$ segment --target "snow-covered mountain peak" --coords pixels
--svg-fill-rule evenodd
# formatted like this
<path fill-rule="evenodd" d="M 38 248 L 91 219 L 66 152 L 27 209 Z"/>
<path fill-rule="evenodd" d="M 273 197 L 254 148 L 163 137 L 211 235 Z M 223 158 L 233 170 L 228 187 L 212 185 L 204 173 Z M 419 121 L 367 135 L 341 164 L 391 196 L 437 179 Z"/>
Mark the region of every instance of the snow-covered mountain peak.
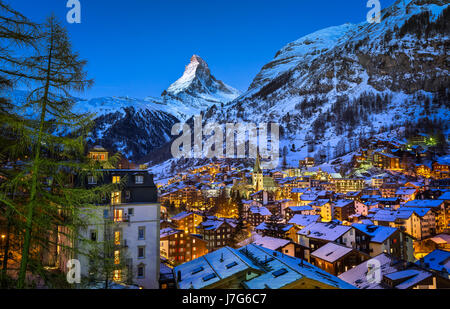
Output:
<path fill-rule="evenodd" d="M 235 99 L 240 95 L 239 91 L 218 80 L 212 75 L 208 65 L 199 55 L 193 55 L 184 72 L 183 76 L 170 86 L 162 95 L 163 103 L 177 111 L 175 114 L 180 120 L 185 120 L 194 115 L 197 114 L 215 104 L 227 103 Z"/>
<path fill-rule="evenodd" d="M 168 88 L 167 92 L 171 93 L 175 95 L 185 90 L 194 82 L 196 78 L 206 81 L 211 78 L 211 74 L 208 65 L 201 57 L 197 55 L 192 55 L 190 63 L 186 67 L 185 71 L 182 77 L 179 79 Z"/>
<path fill-rule="evenodd" d="M 277 53 L 272 61 L 265 65 L 253 81 L 250 87 L 252 89 L 262 86 L 275 78 L 281 74 L 294 68 L 302 61 L 311 61 L 317 58 L 337 45 L 341 39 L 347 37 L 350 32 L 356 30 L 358 26 L 348 23 L 343 25 L 326 28 L 305 36 L 295 41 L 288 44 L 279 51 Z"/>

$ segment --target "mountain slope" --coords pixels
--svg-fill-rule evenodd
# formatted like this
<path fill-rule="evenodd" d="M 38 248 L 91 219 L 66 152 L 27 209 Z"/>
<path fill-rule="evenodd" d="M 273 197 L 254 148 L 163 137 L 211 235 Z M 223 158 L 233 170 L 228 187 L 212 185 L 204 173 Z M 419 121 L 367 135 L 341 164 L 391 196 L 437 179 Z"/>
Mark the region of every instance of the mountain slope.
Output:
<path fill-rule="evenodd" d="M 223 109 L 213 106 L 205 114 L 209 117 L 204 121 L 233 122 L 278 122 L 282 128 L 282 146 L 292 149 L 290 156 L 298 160 L 300 156 L 312 155 L 342 147 L 349 147 L 344 143 L 352 143 L 359 137 L 410 121 L 414 122 L 421 118 L 440 119 L 449 124 L 450 108 L 448 102 L 449 68 L 448 64 L 449 26 L 450 15 L 448 1 L 440 0 L 399 0 L 392 6 L 383 10 L 381 24 L 362 23 L 357 25 L 348 24 L 323 30 L 300 39 L 286 46 L 278 52 L 274 60 L 267 64 L 255 78 L 248 91 Z M 328 160 L 333 155 L 326 155 Z"/>
<path fill-rule="evenodd" d="M 205 61 L 198 56 L 194 55 L 183 76 L 168 88 L 160 98 L 150 97 L 143 100 L 133 98 L 113 97 L 100 98 L 89 100 L 80 100 L 76 105 L 75 109 L 80 112 L 90 112 L 96 115 L 95 124 L 89 141 L 93 145 L 99 144 L 113 151 L 120 151 L 130 159 L 138 161 L 170 141 L 172 125 L 197 114 L 214 104 L 221 103 L 226 103 L 234 99 L 239 95 L 238 91 L 215 79 Z"/>

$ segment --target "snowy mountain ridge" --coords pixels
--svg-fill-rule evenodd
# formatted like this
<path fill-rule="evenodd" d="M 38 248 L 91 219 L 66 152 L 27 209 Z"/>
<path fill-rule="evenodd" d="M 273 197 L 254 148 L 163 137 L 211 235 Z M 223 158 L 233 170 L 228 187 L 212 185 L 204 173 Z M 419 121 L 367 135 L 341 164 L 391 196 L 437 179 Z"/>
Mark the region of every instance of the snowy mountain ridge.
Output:
<path fill-rule="evenodd" d="M 381 24 L 362 23 L 357 25 L 346 24 L 341 26 L 328 28 L 304 37 L 282 48 L 271 62 L 264 66 L 254 80 L 248 91 L 237 99 L 227 104 L 224 109 L 213 106 L 205 113 L 208 117 L 204 121 L 231 122 L 278 122 L 282 129 L 282 146 L 292 150 L 287 156 L 294 161 L 306 156 L 323 155 L 327 147 L 333 150 L 364 136 L 423 118 L 450 123 L 450 107 L 448 102 L 449 68 L 448 63 L 449 25 L 450 15 L 449 2 L 442 0 L 400 0 L 382 12 Z"/>

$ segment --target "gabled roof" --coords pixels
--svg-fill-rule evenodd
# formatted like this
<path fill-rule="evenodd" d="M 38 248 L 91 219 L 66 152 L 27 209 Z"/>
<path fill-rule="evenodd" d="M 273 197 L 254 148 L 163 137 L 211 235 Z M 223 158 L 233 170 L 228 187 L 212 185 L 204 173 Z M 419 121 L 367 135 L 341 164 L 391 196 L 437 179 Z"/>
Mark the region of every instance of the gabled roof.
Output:
<path fill-rule="evenodd" d="M 294 224 L 300 226 L 306 226 L 312 223 L 316 222 L 321 218 L 320 215 L 301 215 L 297 214 L 293 216 L 293 218 L 287 223 L 292 224 Z"/>
<path fill-rule="evenodd" d="M 423 264 L 422 264 L 420 260 L 415 263 L 418 265 L 424 265 L 427 268 L 440 272 L 444 271 L 448 274 L 450 274 L 450 252 L 441 250 L 434 250 L 434 251 L 430 253 L 423 258 Z"/>
<path fill-rule="evenodd" d="M 336 208 L 341 208 L 349 205 L 355 202 L 352 200 L 338 200 L 334 202 L 333 203 L 335 208 L 338 207 Z"/>
<path fill-rule="evenodd" d="M 170 228 L 161 229 L 160 232 L 160 238 L 164 238 L 170 236 L 180 233 L 184 232 L 183 231 L 172 228 L 168 227 Z"/>
<path fill-rule="evenodd" d="M 248 244 L 252 244 L 276 251 L 277 250 L 284 247 L 289 244 L 293 242 L 292 241 L 285 239 L 278 238 L 266 236 L 263 236 L 259 234 L 253 234 L 251 237 L 245 240 L 238 244 L 238 246 L 242 247 L 248 245 Z"/>
<path fill-rule="evenodd" d="M 382 243 L 392 235 L 399 229 L 395 228 L 389 227 L 374 225 L 366 225 L 358 223 L 353 223 L 352 226 L 353 227 L 366 234 L 370 236 L 371 238 L 371 242 L 380 243 Z"/>
<path fill-rule="evenodd" d="M 251 280 L 244 282 L 245 287 L 251 289 L 279 289 L 287 286 L 301 279 L 305 278 L 328 285 L 331 287 L 341 289 L 354 289 L 354 286 L 349 284 L 313 265 L 299 259 L 287 255 L 281 254 L 272 250 L 251 244 L 239 250 L 243 253 L 251 255 L 253 259 L 257 260 L 264 264 L 268 267 L 265 273 Z"/>
<path fill-rule="evenodd" d="M 348 247 L 344 246 L 331 242 L 330 242 L 311 253 L 311 256 L 315 257 L 328 262 L 333 263 L 340 259 L 348 254 L 353 251 L 353 249 Z"/>
<path fill-rule="evenodd" d="M 260 214 L 262 216 L 271 216 L 272 214 L 266 207 L 262 206 L 261 207 L 253 206 L 255 207 L 250 207 L 249 211 L 253 213 L 254 214 Z"/>
<path fill-rule="evenodd" d="M 444 202 L 443 200 L 414 200 L 412 201 L 406 202 L 404 206 L 407 207 L 417 207 L 432 208 L 436 208 L 441 206 Z"/>
<path fill-rule="evenodd" d="M 184 211 L 185 212 L 182 212 L 172 217 L 171 216 L 171 220 L 176 221 L 181 220 L 195 213 L 192 212 L 188 212 Z"/>
<path fill-rule="evenodd" d="M 318 223 L 313 223 L 300 230 L 297 234 L 311 238 L 319 239 L 323 240 L 332 241 L 336 240 L 349 231 L 353 227 L 340 225 L 330 222 L 326 223 L 322 222 L 316 222 Z"/>
<path fill-rule="evenodd" d="M 179 275 L 181 275 L 181 280 L 178 281 L 178 285 L 180 289 L 201 289 L 209 286 L 240 272 L 252 270 L 258 272 L 262 272 L 262 269 L 238 251 L 229 247 L 224 247 L 222 248 L 191 261 L 180 265 L 174 268 L 174 273 L 177 279 L 180 279 Z"/>

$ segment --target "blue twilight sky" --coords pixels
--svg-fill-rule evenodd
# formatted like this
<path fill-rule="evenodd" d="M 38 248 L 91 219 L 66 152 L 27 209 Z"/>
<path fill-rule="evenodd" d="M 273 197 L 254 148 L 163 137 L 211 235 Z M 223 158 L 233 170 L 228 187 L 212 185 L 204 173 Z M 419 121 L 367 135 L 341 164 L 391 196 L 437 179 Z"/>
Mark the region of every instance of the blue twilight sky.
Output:
<path fill-rule="evenodd" d="M 89 76 L 95 80 L 95 86 L 86 93 L 77 95 L 82 97 L 117 96 L 127 96 L 141 98 L 149 96 L 158 96 L 181 76 L 192 55 L 197 54 L 207 61 L 215 77 L 244 92 L 262 66 L 271 60 L 279 49 L 288 43 L 314 31 L 348 22 L 357 23 L 364 21 L 369 10 L 366 0 L 206 0 L 80 0 L 82 7 L 82 24 L 66 24 L 75 49 L 89 62 L 88 68 Z M 65 22 L 67 0 L 4 0 L 33 21 L 42 22 L 52 11 Z M 392 4 L 395 0 L 380 0 L 382 9 Z"/>

